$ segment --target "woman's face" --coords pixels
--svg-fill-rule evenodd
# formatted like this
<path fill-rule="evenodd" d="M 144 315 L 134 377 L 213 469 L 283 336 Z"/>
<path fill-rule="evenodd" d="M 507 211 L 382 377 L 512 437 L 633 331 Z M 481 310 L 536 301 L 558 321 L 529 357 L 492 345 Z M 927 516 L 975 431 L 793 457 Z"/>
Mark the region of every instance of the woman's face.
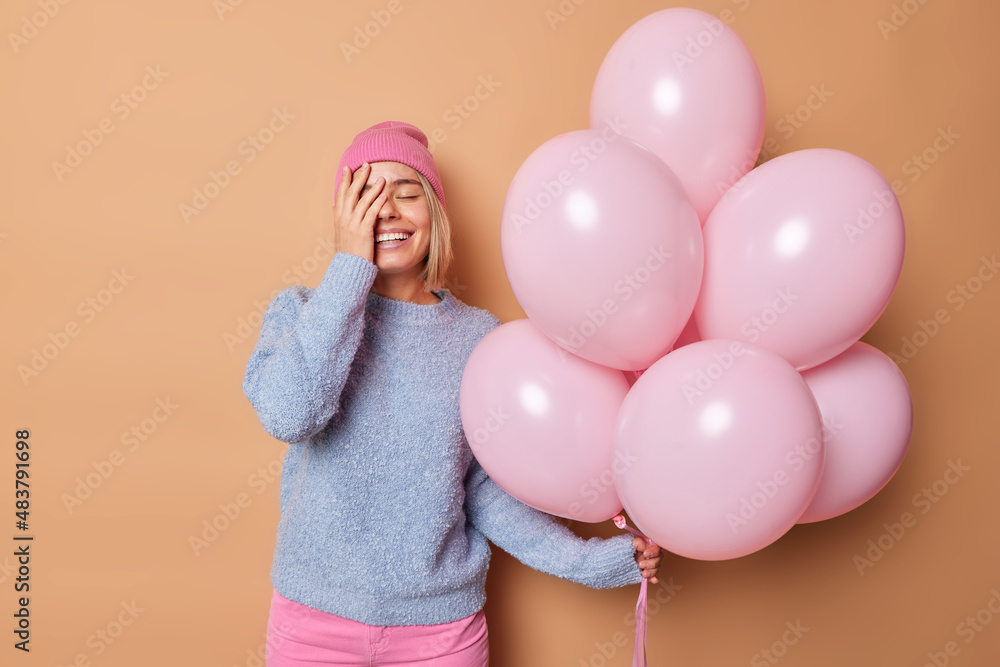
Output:
<path fill-rule="evenodd" d="M 386 194 L 386 199 L 379 212 L 374 227 L 374 262 L 381 273 L 412 273 L 416 278 L 422 270 L 429 251 L 431 222 L 429 207 L 417 171 L 396 161 L 371 162 L 371 170 L 363 192 L 373 185 L 380 176 L 386 180 L 382 191 Z"/>

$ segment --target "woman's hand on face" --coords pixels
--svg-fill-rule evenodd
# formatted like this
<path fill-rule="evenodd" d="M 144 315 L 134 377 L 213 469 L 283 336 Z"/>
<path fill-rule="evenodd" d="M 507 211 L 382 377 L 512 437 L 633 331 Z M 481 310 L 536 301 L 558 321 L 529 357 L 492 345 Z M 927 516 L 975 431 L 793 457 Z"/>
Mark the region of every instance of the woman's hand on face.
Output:
<path fill-rule="evenodd" d="M 364 195 L 360 194 L 371 171 L 370 165 L 366 163 L 352 174 L 348 167 L 344 167 L 334 206 L 334 243 L 337 250 L 350 253 L 364 258 L 371 262 L 374 256 L 374 239 L 373 230 L 375 222 L 385 200 L 384 179 L 379 177 Z"/>
<path fill-rule="evenodd" d="M 633 538 L 633 545 L 636 551 L 635 558 L 641 571 L 643 578 L 649 579 L 652 584 L 657 584 L 659 580 L 655 577 L 660 561 L 660 547 L 637 536 Z"/>

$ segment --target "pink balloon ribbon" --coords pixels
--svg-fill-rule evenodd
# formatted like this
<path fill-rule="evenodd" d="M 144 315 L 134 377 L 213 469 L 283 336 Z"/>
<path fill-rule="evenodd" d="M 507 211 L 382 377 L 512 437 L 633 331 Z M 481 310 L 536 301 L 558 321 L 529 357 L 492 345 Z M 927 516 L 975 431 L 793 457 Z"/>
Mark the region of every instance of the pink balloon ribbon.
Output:
<path fill-rule="evenodd" d="M 646 643 L 647 635 L 647 620 L 646 616 L 647 602 L 648 579 L 643 578 L 640 584 L 640 591 L 635 610 L 636 632 L 632 667 L 647 667 Z M 637 530 L 628 526 L 625 519 L 621 514 L 612 518 L 616 526 L 644 539 L 648 545 L 654 544 L 649 538 Z"/>

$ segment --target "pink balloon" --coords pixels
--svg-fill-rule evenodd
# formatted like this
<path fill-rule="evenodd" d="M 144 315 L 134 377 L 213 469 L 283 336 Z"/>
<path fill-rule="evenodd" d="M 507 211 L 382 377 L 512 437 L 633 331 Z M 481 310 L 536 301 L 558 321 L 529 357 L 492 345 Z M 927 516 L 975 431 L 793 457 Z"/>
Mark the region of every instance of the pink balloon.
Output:
<path fill-rule="evenodd" d="M 629 391 L 619 411 L 615 436 L 615 450 L 627 467 L 615 480 L 621 502 L 638 527 L 656 543 L 676 554 L 703 560 L 720 560 L 745 556 L 774 542 L 794 525 L 814 495 L 822 471 L 824 456 L 820 412 L 806 383 L 790 364 L 777 355 L 755 345 L 725 340 L 704 340 L 673 351 L 647 369 Z"/>
<path fill-rule="evenodd" d="M 614 487 L 614 470 L 621 466 L 613 459 L 613 433 L 617 411 L 629 388 L 621 371 L 597 365 L 567 353 L 537 330 L 527 319 L 505 323 L 485 336 L 471 353 L 464 370 L 460 390 L 460 413 L 466 437 L 480 465 L 501 488 L 530 506 L 558 516 L 586 522 L 602 522 L 614 516 L 623 508 Z"/>
<path fill-rule="evenodd" d="M 608 129 L 567 132 L 546 142 L 529 156 L 513 178 L 505 201 L 501 224 L 501 247 L 504 266 L 512 290 L 528 317 L 544 334 L 570 352 L 595 363 L 623 370 L 644 369 L 670 349 L 693 309 L 702 277 L 703 247 L 699 220 L 674 173 L 649 150 Z"/>
<path fill-rule="evenodd" d="M 778 353 L 801 371 L 835 357 L 861 338 L 885 308 L 901 271 L 904 249 L 904 224 L 899 204 L 887 180 L 869 162 L 847 152 L 822 148 L 797 151 L 770 160 L 743 177 L 714 208 L 704 228 L 705 256 L 704 280 L 694 313 L 698 329 L 704 338 L 722 338 L 749 341 Z"/>
<path fill-rule="evenodd" d="M 911 397 L 906 379 L 895 363 L 878 349 L 859 341 L 835 358 L 801 373 L 819 405 L 825 427 L 826 465 L 816 494 L 798 523 L 808 523 L 827 519 L 846 513 L 866 502 L 885 486 L 898 469 L 908 448 L 912 426 Z"/>
<path fill-rule="evenodd" d="M 765 99 L 761 75 L 753 57 L 737 33 L 712 15 L 691 8 L 671 8 L 652 13 L 631 26 L 612 46 L 599 69 L 592 92 L 590 111 L 591 128 L 599 128 L 612 121 L 621 125 L 624 133 L 650 149 L 664 160 L 679 177 L 702 222 L 725 191 L 754 166 L 763 140 L 765 125 Z"/>

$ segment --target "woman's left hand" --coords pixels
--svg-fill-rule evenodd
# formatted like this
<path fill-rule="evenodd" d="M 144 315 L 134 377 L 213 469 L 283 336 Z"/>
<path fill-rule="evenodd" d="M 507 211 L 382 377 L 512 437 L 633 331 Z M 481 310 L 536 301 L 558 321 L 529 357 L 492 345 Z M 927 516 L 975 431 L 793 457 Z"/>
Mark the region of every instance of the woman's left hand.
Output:
<path fill-rule="evenodd" d="M 640 569 L 643 578 L 650 579 L 651 584 L 657 584 L 659 580 L 655 577 L 660 561 L 660 547 L 650 542 L 647 547 L 647 541 L 637 536 L 633 538 L 633 545 L 636 551 L 635 558 Z"/>

